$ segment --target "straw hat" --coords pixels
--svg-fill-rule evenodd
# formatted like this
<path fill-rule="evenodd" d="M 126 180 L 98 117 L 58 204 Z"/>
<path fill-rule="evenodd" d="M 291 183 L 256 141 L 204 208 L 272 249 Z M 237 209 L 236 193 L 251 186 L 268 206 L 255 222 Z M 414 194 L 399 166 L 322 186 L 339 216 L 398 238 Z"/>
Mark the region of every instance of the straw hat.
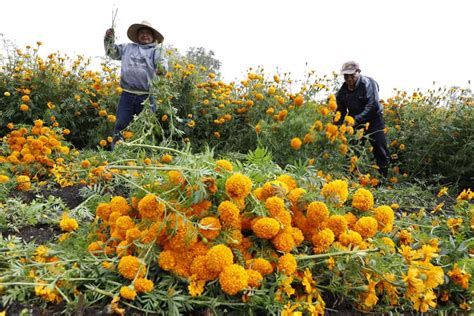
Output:
<path fill-rule="evenodd" d="M 141 28 L 147 28 L 151 30 L 153 34 L 154 39 L 159 43 L 163 42 L 164 38 L 162 34 L 152 27 L 151 23 L 150 23 L 146 21 L 142 21 L 141 23 L 132 24 L 128 29 L 127 31 L 127 35 L 130 40 L 136 43 L 139 43 L 138 38 L 138 30 Z"/>
<path fill-rule="evenodd" d="M 341 74 L 345 75 L 346 74 L 353 74 L 358 71 L 360 71 L 360 67 L 358 63 L 355 61 L 349 61 L 345 63 L 344 63 L 341 69 Z"/>

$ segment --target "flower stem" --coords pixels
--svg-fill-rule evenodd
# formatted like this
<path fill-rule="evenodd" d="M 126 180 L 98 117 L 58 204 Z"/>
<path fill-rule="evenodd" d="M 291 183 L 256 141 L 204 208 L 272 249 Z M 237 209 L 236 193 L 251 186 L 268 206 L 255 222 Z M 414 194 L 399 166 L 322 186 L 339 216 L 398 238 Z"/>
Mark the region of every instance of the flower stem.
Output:
<path fill-rule="evenodd" d="M 361 250 L 349 251 L 343 251 L 330 253 L 313 255 L 299 256 L 296 257 L 297 260 L 316 259 L 324 258 L 328 257 L 337 256 L 347 255 L 358 254 L 365 254 L 371 252 L 378 252 L 380 248 L 376 248 L 374 249 Z"/>

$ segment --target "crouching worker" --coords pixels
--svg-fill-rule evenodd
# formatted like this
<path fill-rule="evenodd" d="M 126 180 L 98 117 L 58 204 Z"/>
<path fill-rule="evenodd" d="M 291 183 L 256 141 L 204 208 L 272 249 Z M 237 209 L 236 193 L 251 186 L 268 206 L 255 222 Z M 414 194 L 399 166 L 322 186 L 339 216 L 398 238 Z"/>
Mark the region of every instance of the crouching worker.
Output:
<path fill-rule="evenodd" d="M 115 44 L 115 37 L 113 28 L 107 30 L 105 34 L 104 43 L 106 55 L 115 60 L 121 60 L 121 73 L 120 84 L 122 91 L 116 112 L 116 121 L 111 149 L 113 149 L 116 142 L 121 139 L 121 131 L 127 127 L 133 118 L 134 115 L 138 115 L 143 109 L 143 103 L 149 98 L 152 105 L 152 110 L 155 111 L 155 106 L 149 92 L 151 83 L 155 75 L 164 75 L 168 70 L 168 64 L 166 59 L 162 55 L 162 48 L 157 45 L 163 42 L 164 38 L 162 34 L 152 27 L 150 23 L 143 21 L 142 23 L 132 24 L 128 29 L 127 36 L 134 43 L 119 44 Z"/>
<path fill-rule="evenodd" d="M 340 74 L 344 75 L 344 83 L 339 90 L 336 96 L 337 106 L 337 110 L 341 112 L 341 117 L 337 124 L 342 124 L 346 115 L 352 116 L 355 120 L 355 128 L 364 128 L 368 122 L 368 128 L 365 132 L 373 148 L 373 152 L 379 171 L 382 176 L 387 177 L 390 160 L 388 150 L 386 137 L 384 132 L 385 126 L 383 115 L 383 106 L 380 104 L 378 92 L 379 88 L 377 82 L 371 78 L 360 74 L 361 71 L 358 63 L 354 61 L 350 61 L 343 64 Z"/>

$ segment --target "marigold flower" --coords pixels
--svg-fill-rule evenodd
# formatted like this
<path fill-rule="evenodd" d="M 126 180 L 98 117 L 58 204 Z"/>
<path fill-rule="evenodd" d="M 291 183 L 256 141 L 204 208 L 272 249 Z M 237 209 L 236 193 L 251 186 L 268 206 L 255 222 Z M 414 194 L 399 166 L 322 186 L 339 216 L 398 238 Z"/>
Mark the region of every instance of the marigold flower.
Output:
<path fill-rule="evenodd" d="M 329 212 L 328 208 L 324 202 L 318 201 L 314 201 L 309 204 L 307 209 L 307 213 L 306 213 L 308 224 L 312 225 L 310 226 L 320 227 L 322 223 L 326 221 L 329 217 Z"/>
<path fill-rule="evenodd" d="M 223 291 L 230 295 L 234 295 L 241 291 L 247 287 L 249 278 L 247 273 L 245 269 L 241 266 L 237 264 L 232 264 L 225 267 L 219 276 L 219 282 Z"/>
<path fill-rule="evenodd" d="M 240 211 L 238 207 L 233 203 L 230 201 L 224 201 L 220 203 L 218 207 L 218 211 L 224 227 L 240 228 L 241 227 L 240 218 Z"/>
<path fill-rule="evenodd" d="M 131 206 L 130 206 L 125 198 L 121 196 L 116 196 L 112 198 L 109 204 L 112 210 L 112 212 L 119 212 L 120 214 L 125 215 L 131 210 Z"/>
<path fill-rule="evenodd" d="M 0 183 L 5 183 L 9 181 L 9 177 L 5 175 L 0 175 Z"/>
<path fill-rule="evenodd" d="M 138 211 L 141 217 L 145 219 L 155 220 L 160 218 L 163 216 L 165 209 L 165 204 L 158 201 L 156 196 L 153 194 L 148 194 L 138 202 Z"/>
<path fill-rule="evenodd" d="M 239 173 L 235 173 L 226 180 L 225 184 L 225 188 L 230 197 L 234 199 L 242 199 L 246 197 L 251 191 L 252 183 L 251 179 L 246 176 Z"/>
<path fill-rule="evenodd" d="M 314 234 L 311 239 L 314 247 L 313 251 L 318 254 L 327 251 L 334 241 L 336 239 L 332 230 L 328 228 L 326 228 Z"/>
<path fill-rule="evenodd" d="M 63 213 L 60 223 L 59 222 L 61 230 L 69 232 L 73 231 L 77 229 L 79 225 L 75 219 L 69 217 L 67 213 Z"/>
<path fill-rule="evenodd" d="M 471 276 L 470 274 L 459 268 L 457 263 L 455 263 L 452 270 L 451 270 L 447 273 L 450 278 L 464 289 L 467 289 L 469 286 L 469 280 Z"/>
<path fill-rule="evenodd" d="M 176 265 L 176 261 L 175 254 L 173 251 L 169 250 L 165 250 L 160 252 L 160 254 L 158 258 L 158 264 L 160 268 L 166 271 L 170 271 L 174 269 Z"/>
<path fill-rule="evenodd" d="M 221 224 L 218 218 L 214 217 L 206 217 L 202 219 L 201 219 L 199 223 L 200 226 L 199 231 L 206 239 L 211 240 L 215 239 L 220 234 L 221 228 Z"/>
<path fill-rule="evenodd" d="M 133 256 L 125 256 L 120 259 L 120 261 L 118 265 L 118 270 L 119 272 L 124 278 L 132 280 L 137 276 L 140 277 L 144 276 L 144 275 L 146 271 L 146 267 L 137 257 Z"/>
<path fill-rule="evenodd" d="M 233 167 L 232 163 L 227 160 L 217 160 L 216 163 L 217 167 L 216 168 L 217 171 L 227 171 L 231 172 L 233 171 Z"/>
<path fill-rule="evenodd" d="M 343 246 L 347 247 L 352 246 L 350 247 L 355 247 L 359 245 L 362 241 L 362 237 L 358 232 L 351 230 L 346 231 L 348 232 L 344 232 L 339 235 L 338 240 Z"/>
<path fill-rule="evenodd" d="M 254 288 L 258 287 L 260 286 L 263 279 L 262 275 L 258 271 L 250 269 L 248 269 L 244 271 L 246 271 L 248 278 L 248 286 Z"/>
<path fill-rule="evenodd" d="M 378 226 L 378 221 L 374 218 L 369 216 L 365 216 L 360 218 L 359 219 L 355 224 L 353 228 L 353 229 L 361 235 L 364 239 L 372 237 L 376 234 Z"/>
<path fill-rule="evenodd" d="M 328 228 L 331 229 L 336 237 L 343 232 L 345 232 L 347 228 L 347 223 L 346 218 L 342 215 L 331 215 L 328 220 L 327 223 Z"/>
<path fill-rule="evenodd" d="M 302 142 L 300 138 L 298 137 L 294 137 L 293 139 L 292 137 L 290 144 L 292 149 L 293 148 L 295 150 L 299 150 L 301 148 Z"/>
<path fill-rule="evenodd" d="M 257 237 L 264 239 L 271 239 L 277 235 L 280 229 L 280 225 L 278 221 L 273 218 L 268 217 L 264 217 L 259 219 L 252 225 L 252 229 Z"/>
<path fill-rule="evenodd" d="M 173 158 L 171 155 L 167 154 L 163 155 L 161 158 L 161 162 L 165 163 L 169 163 L 172 162 Z"/>
<path fill-rule="evenodd" d="M 305 189 L 301 188 L 294 188 L 289 192 L 287 196 L 293 207 L 295 207 L 299 209 L 304 209 L 306 205 L 305 204 L 302 200 L 302 199 L 307 192 Z"/>
<path fill-rule="evenodd" d="M 272 242 L 276 249 L 283 252 L 290 252 L 295 248 L 296 244 L 291 233 L 287 232 L 282 232 L 278 234 L 272 239 Z"/>
<path fill-rule="evenodd" d="M 128 286 L 122 286 L 120 290 L 120 296 L 128 300 L 134 300 L 137 294 L 135 290 L 134 290 Z"/>
<path fill-rule="evenodd" d="M 273 268 L 270 262 L 267 260 L 263 258 L 257 258 L 247 261 L 247 268 L 250 269 L 257 271 L 263 276 L 272 274 L 273 272 Z"/>
<path fill-rule="evenodd" d="M 352 206 L 358 210 L 361 211 L 367 211 L 371 209 L 373 207 L 374 203 L 374 199 L 372 193 L 368 190 L 363 188 L 359 188 L 354 194 L 352 200 Z"/>
<path fill-rule="evenodd" d="M 385 233 L 391 232 L 393 228 L 394 218 L 394 212 L 389 206 L 383 205 L 374 209 L 375 217 L 378 223 L 378 230 Z"/>
<path fill-rule="evenodd" d="M 436 296 L 431 289 L 428 291 L 420 292 L 410 297 L 411 302 L 412 301 L 414 309 L 420 312 L 425 313 L 431 308 L 435 308 L 437 304 L 436 301 Z"/>
<path fill-rule="evenodd" d="M 286 210 L 284 200 L 281 198 L 276 196 L 272 196 L 272 197 L 267 198 L 265 202 L 265 205 L 267 209 L 272 216 L 274 216 L 279 213 Z"/>
<path fill-rule="evenodd" d="M 409 245 L 412 243 L 413 239 L 411 234 L 408 230 L 402 229 L 398 234 L 398 236 L 400 244 L 405 245 Z"/>
<path fill-rule="evenodd" d="M 338 205 L 344 204 L 347 199 L 348 195 L 348 185 L 346 181 L 342 180 L 336 180 L 323 185 L 321 192 L 325 199 L 331 203 Z"/>
<path fill-rule="evenodd" d="M 31 184 L 30 179 L 28 176 L 24 175 L 21 175 L 17 177 L 17 189 L 21 191 L 27 191 L 31 188 Z"/>
<path fill-rule="evenodd" d="M 195 275 L 199 280 L 209 281 L 213 280 L 217 278 L 219 274 L 219 272 L 211 272 L 206 266 L 206 256 L 204 255 L 197 255 L 193 260 L 190 267 L 190 271 L 191 275 Z"/>
<path fill-rule="evenodd" d="M 297 267 L 297 263 L 296 259 L 292 254 L 288 253 L 279 258 L 277 266 L 278 271 L 285 274 L 286 276 L 290 276 L 294 274 L 296 271 Z"/>
<path fill-rule="evenodd" d="M 98 254 L 99 252 L 103 252 L 103 242 L 101 241 L 96 241 L 89 244 L 87 249 L 88 251 L 89 252 L 93 254 Z"/>
<path fill-rule="evenodd" d="M 109 217 L 112 212 L 112 209 L 108 203 L 99 203 L 99 204 L 96 209 L 96 216 L 100 218 L 104 221 L 108 221 Z"/>
<path fill-rule="evenodd" d="M 220 273 L 224 268 L 233 264 L 233 254 L 230 248 L 224 245 L 220 244 L 212 247 L 205 256 L 205 265 L 208 270 L 212 272 Z"/>
<path fill-rule="evenodd" d="M 149 292 L 153 290 L 154 285 L 153 281 L 143 278 L 138 278 L 133 282 L 134 286 L 134 287 L 137 292 L 142 293 Z"/>

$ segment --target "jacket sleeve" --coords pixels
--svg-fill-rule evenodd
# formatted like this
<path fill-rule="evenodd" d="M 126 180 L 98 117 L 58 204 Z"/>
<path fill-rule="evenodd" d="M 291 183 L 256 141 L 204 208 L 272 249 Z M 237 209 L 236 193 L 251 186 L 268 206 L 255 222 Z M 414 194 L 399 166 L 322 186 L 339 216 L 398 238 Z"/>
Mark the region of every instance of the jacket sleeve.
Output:
<path fill-rule="evenodd" d="M 104 46 L 106 55 L 111 58 L 115 60 L 121 60 L 122 55 L 122 51 L 123 49 L 121 45 L 116 45 L 115 42 L 114 38 L 106 38 L 105 36 L 104 41 Z"/>
<path fill-rule="evenodd" d="M 156 69 L 157 74 L 162 75 L 163 75 L 169 71 L 169 69 L 168 60 L 163 56 L 162 47 L 156 47 L 156 49 L 154 53 L 154 61 Z"/>
<path fill-rule="evenodd" d="M 364 107 L 364 109 L 361 113 L 357 114 L 354 118 L 357 124 L 367 123 L 370 119 L 374 117 L 377 112 L 379 112 L 379 103 L 378 86 L 376 82 L 368 78 L 367 79 L 365 95 L 362 96 L 367 99 L 367 103 Z"/>
<path fill-rule="evenodd" d="M 347 106 L 344 104 L 343 99 L 341 92 L 338 92 L 336 96 L 337 110 L 338 111 L 341 113 L 340 119 L 336 122 L 334 123 L 337 125 L 342 125 L 342 124 L 344 121 L 345 117 L 347 114 Z"/>

